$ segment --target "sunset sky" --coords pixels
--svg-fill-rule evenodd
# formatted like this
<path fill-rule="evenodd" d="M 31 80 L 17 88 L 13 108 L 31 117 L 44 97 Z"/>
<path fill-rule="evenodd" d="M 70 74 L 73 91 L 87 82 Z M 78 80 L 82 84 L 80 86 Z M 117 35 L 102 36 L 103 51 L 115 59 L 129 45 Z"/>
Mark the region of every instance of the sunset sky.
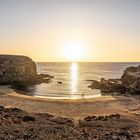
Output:
<path fill-rule="evenodd" d="M 114 61 L 116 62 L 135 61 L 140 62 L 140 0 L 0 0 L 0 54 L 19 54 L 26 55 L 30 57 L 36 61 L 75 61 L 110 62 Z"/>

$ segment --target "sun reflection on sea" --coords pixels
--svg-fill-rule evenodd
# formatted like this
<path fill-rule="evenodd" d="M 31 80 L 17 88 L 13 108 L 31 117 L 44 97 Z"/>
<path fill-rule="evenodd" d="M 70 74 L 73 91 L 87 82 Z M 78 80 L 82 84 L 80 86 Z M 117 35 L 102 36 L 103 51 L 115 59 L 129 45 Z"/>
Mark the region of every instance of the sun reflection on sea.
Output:
<path fill-rule="evenodd" d="M 77 92 L 78 78 L 78 64 L 76 63 L 72 63 L 71 66 L 71 90 L 72 94 L 75 94 Z"/>

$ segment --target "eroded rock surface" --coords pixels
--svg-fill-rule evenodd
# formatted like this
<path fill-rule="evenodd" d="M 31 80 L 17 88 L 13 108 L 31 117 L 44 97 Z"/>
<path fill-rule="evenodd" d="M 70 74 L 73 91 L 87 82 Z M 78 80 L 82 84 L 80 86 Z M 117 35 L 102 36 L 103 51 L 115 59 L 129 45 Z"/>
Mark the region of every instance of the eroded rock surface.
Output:
<path fill-rule="evenodd" d="M 133 94 L 135 93 L 140 94 L 140 66 L 136 67 L 128 67 L 124 72 L 121 78 L 122 83 L 126 86 L 127 90 L 126 92 Z"/>
<path fill-rule="evenodd" d="M 111 92 L 124 93 L 125 93 L 126 89 L 126 88 L 122 83 L 120 79 L 112 79 L 106 80 L 102 78 L 101 81 L 101 92 L 107 93 Z"/>
<path fill-rule="evenodd" d="M 20 82 L 19 83 L 29 82 L 33 82 L 37 80 L 37 74 L 35 61 L 34 63 L 30 58 L 25 56 L 9 55 L 0 55 L 0 84 L 16 83 Z"/>
<path fill-rule="evenodd" d="M 51 79 L 55 77 L 52 76 L 47 74 L 37 74 L 37 70 L 35 62 L 30 58 L 26 56 L 10 55 L 0 55 L 0 84 L 11 84 L 15 86 L 21 85 L 19 86 L 27 86 L 31 84 L 47 83 L 51 82 Z"/>
<path fill-rule="evenodd" d="M 136 67 L 128 67 L 124 72 L 120 79 L 111 79 L 107 80 L 103 78 L 102 77 L 100 82 L 95 80 L 93 80 L 91 86 L 90 84 L 89 88 L 96 89 L 100 89 L 102 93 L 115 93 L 113 92 L 124 94 L 140 94 L 140 66 Z"/>
<path fill-rule="evenodd" d="M 15 108 L 5 108 L 2 106 L 0 106 L 0 139 L 5 140 L 21 139 L 30 140 L 84 140 L 135 140 L 139 140 L 140 136 L 139 130 L 140 126 L 139 120 L 136 121 L 136 120 L 130 117 L 121 115 L 119 114 L 114 114 L 106 116 L 89 116 L 80 120 L 79 121 L 67 118 L 54 116 L 46 113 L 42 114 L 38 113 L 28 113 L 19 109 Z"/>
<path fill-rule="evenodd" d="M 101 82 L 95 80 L 91 80 L 92 82 L 92 83 L 89 87 L 89 88 L 94 89 L 100 89 L 101 87 Z"/>
<path fill-rule="evenodd" d="M 89 88 L 96 89 L 100 89 L 102 93 L 115 93 L 113 92 L 120 93 L 125 93 L 126 89 L 126 88 L 122 83 L 120 79 L 111 79 L 107 80 L 103 78 L 102 77 L 100 83 L 99 81 L 95 81 L 95 79 L 90 86 L 89 87 Z"/>
<path fill-rule="evenodd" d="M 132 85 L 135 81 L 140 80 L 140 65 L 137 67 L 130 67 L 126 68 L 126 69 L 123 74 L 121 78 L 121 81 L 124 83 L 122 84 L 128 85 Z"/>

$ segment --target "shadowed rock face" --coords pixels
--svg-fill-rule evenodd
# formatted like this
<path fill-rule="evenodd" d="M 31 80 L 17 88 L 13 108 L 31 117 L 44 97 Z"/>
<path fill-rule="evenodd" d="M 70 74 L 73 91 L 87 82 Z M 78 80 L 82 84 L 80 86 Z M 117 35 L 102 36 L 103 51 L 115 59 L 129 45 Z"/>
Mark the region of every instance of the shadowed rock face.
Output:
<path fill-rule="evenodd" d="M 121 78 L 121 81 L 124 83 L 122 84 L 129 85 L 133 84 L 136 80 L 140 80 L 140 66 L 136 67 L 128 67 L 124 72 Z"/>
<path fill-rule="evenodd" d="M 28 57 L 24 56 L 8 55 L 0 55 L 0 84 L 17 83 L 23 83 L 32 82 L 36 81 L 37 77 L 37 73 L 36 66 L 35 62 L 34 62 Z"/>
<path fill-rule="evenodd" d="M 90 84 L 89 88 L 96 89 L 100 89 L 102 93 L 114 93 L 114 92 L 123 94 L 127 93 L 134 94 L 140 94 L 140 66 L 136 67 L 130 67 L 126 68 L 126 69 L 121 77 L 121 79 L 112 79 L 106 80 L 103 78 L 101 78 L 101 82 L 93 80 L 91 86 Z"/>
<path fill-rule="evenodd" d="M 140 94 L 140 66 L 136 67 L 128 67 L 124 72 L 121 78 L 122 83 L 127 87 L 127 92 L 132 93 L 136 93 Z"/>

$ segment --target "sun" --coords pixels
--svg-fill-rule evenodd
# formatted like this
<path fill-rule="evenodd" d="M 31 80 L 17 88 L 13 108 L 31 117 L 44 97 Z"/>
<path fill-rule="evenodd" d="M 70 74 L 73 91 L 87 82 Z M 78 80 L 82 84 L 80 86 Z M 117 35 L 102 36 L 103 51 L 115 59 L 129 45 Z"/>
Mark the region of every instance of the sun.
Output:
<path fill-rule="evenodd" d="M 66 58 L 70 61 L 80 61 L 85 55 L 85 49 L 84 45 L 79 43 L 73 42 L 71 43 L 70 43 L 64 46 L 64 54 Z"/>

